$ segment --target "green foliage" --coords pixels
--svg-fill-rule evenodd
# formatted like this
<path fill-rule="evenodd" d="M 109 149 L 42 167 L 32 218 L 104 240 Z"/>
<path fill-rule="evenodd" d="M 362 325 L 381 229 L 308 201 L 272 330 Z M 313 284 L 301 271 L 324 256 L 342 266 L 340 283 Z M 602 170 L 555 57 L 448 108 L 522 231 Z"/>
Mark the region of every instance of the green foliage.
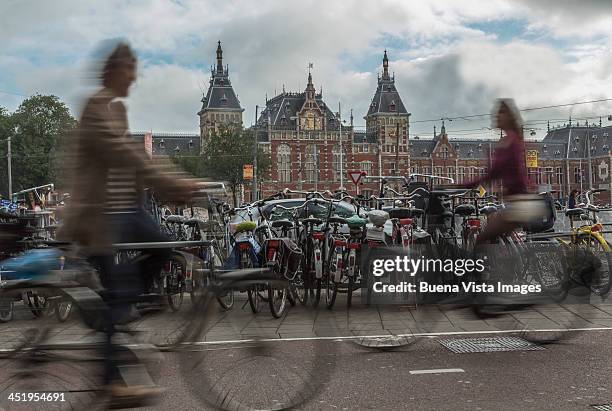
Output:
<path fill-rule="evenodd" d="M 71 115 L 66 105 L 55 96 L 37 95 L 24 100 L 15 112 L 9 115 L 5 110 L 0 110 L 0 138 L 2 142 L 1 156 L 6 161 L 6 139 L 10 134 L 12 138 L 12 170 L 13 192 L 34 186 L 50 183 L 56 183 L 58 164 L 58 146 L 64 136 L 76 127 L 76 121 Z M 7 167 L 0 167 L 1 172 L 0 189 L 4 194 L 8 193 Z"/>
<path fill-rule="evenodd" d="M 196 157 L 177 157 L 173 159 L 187 171 L 197 176 L 215 179 L 226 182 L 233 193 L 235 202 L 238 188 L 243 184 L 248 185 L 252 182 L 243 180 L 243 165 L 248 164 L 253 164 L 254 135 L 251 131 L 229 126 L 222 126 L 203 142 L 203 153 Z M 260 180 L 266 177 L 271 165 L 269 157 L 258 146 L 258 166 L 257 175 Z"/>
<path fill-rule="evenodd" d="M 8 180 L 7 145 L 7 140 L 10 134 L 12 136 L 13 131 L 12 120 L 9 112 L 4 107 L 0 107 L 0 194 L 6 196 L 8 192 Z"/>

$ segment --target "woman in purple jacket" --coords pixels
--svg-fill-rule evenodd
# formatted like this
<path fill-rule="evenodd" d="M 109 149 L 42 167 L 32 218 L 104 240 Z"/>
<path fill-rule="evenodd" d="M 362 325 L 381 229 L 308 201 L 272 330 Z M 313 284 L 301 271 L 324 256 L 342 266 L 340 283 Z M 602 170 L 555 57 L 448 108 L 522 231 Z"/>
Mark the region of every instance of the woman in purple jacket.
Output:
<path fill-rule="evenodd" d="M 527 170 L 525 162 L 525 147 L 522 130 L 522 121 L 518 110 L 512 99 L 497 99 L 496 108 L 493 112 L 493 126 L 502 130 L 504 135 L 496 146 L 491 167 L 487 174 L 467 184 L 471 188 L 492 180 L 501 180 L 503 187 L 505 208 L 490 218 L 485 228 L 478 238 L 476 243 L 483 244 L 488 243 L 502 235 L 510 232 L 532 221 L 545 213 L 545 206 L 539 197 L 528 193 L 528 183 Z"/>

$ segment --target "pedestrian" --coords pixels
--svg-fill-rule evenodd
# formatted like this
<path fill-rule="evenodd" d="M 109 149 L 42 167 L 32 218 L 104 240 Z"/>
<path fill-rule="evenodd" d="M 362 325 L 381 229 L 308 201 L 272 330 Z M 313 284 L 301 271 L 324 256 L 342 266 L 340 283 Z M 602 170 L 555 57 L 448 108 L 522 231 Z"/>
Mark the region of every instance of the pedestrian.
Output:
<path fill-rule="evenodd" d="M 578 194 L 578 190 L 577 189 L 573 189 L 570 193 L 568 199 L 567 209 L 572 209 L 576 208 L 576 198 Z"/>
<path fill-rule="evenodd" d="M 92 264 L 99 269 L 103 286 L 107 291 L 105 300 L 110 308 L 104 319 L 104 329 L 106 333 L 105 356 L 106 360 L 104 386 L 113 402 L 146 400 L 160 393 L 159 388 L 143 386 L 127 386 L 121 377 L 122 361 L 113 342 L 116 324 L 130 320 L 132 302 L 143 292 L 150 279 L 145 277 L 159 274 L 169 252 L 165 251 L 146 259 L 147 266 L 115 265 L 112 243 L 131 242 L 168 241 L 144 209 L 144 187 L 153 187 L 157 196 L 175 200 L 187 200 L 197 189 L 196 183 L 184 174 L 177 173 L 169 161 L 154 161 L 149 159 L 142 145 L 129 136 L 126 108 L 119 99 L 128 97 L 130 87 L 136 79 L 137 59 L 130 46 L 124 41 L 113 41 L 102 58 L 98 77 L 101 84 L 96 92 L 87 100 L 79 122 L 79 127 L 66 158 L 72 178 L 71 198 L 66 211 L 66 218 L 58 237 L 75 243 Z"/>

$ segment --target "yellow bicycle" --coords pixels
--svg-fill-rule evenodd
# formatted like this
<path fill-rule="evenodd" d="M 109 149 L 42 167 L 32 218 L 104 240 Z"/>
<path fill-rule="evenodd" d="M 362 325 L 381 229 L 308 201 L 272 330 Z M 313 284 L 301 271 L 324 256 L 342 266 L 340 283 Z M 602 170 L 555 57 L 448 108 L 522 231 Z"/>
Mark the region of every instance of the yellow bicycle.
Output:
<path fill-rule="evenodd" d="M 595 295 L 604 295 L 608 293 L 611 286 L 612 248 L 603 235 L 603 225 L 598 221 L 597 213 L 601 210 L 592 203 L 592 195 L 598 193 L 606 191 L 602 189 L 586 190 L 585 196 L 587 201 L 583 208 L 568 209 L 565 213 L 570 222 L 570 232 L 567 237 L 557 237 L 558 241 L 565 246 L 570 263 L 570 272 L 574 280 L 589 287 Z M 576 226 L 576 221 L 581 224 Z"/>

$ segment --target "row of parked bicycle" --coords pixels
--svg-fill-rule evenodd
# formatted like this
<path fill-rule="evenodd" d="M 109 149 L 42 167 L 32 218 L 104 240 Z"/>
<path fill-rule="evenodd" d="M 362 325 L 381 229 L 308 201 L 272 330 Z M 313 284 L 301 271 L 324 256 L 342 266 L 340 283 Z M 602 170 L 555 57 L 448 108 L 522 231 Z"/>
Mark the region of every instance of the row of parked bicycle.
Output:
<path fill-rule="evenodd" d="M 432 184 L 415 182 L 413 177 L 375 177 L 380 183 L 379 195 L 367 197 L 328 192 L 284 190 L 264 199 L 237 207 L 211 198 L 207 203 L 208 219 L 199 218 L 192 208 L 190 216 L 171 214 L 169 208 L 158 205 L 152 196 L 149 202 L 150 210 L 160 227 L 174 242 L 164 246 L 173 248 L 171 257 L 160 274 L 149 285 L 148 293 L 166 300 L 173 312 L 179 310 L 186 294 L 193 295 L 234 269 L 260 267 L 268 269 L 278 281 L 255 281 L 240 289 L 226 290 L 216 299 L 226 311 L 234 306 L 235 293 L 245 292 L 252 313 L 259 313 L 267 304 L 273 317 L 281 317 L 290 305 L 324 305 L 330 309 L 336 306 L 338 294 L 346 294 L 346 306 L 351 307 L 355 291 L 367 288 L 371 271 L 365 262 L 367 251 L 377 247 L 394 247 L 407 253 L 415 246 L 426 247 L 441 259 L 471 252 L 489 217 L 505 207 L 493 196 L 479 196 L 474 190 L 436 187 Z M 556 217 L 555 203 L 550 193 L 539 193 L 548 211 L 542 218 L 519 231 L 505 235 L 499 241 L 514 260 L 515 281 L 536 281 L 561 300 L 567 291 L 568 275 L 572 275 L 573 281 L 586 284 L 594 294 L 605 295 L 610 289 L 610 248 L 603 235 L 605 231 L 596 216 L 600 209 L 592 204 L 592 195 L 603 190 L 586 191 L 586 207 L 565 211 L 572 225 L 569 232 L 555 233 L 553 227 Z M 561 249 L 564 255 L 588 254 L 598 257 L 596 276 L 591 266 L 589 278 L 583 278 L 584 264 L 572 271 L 555 259 L 527 261 L 525 251 L 531 242 L 547 242 Z M 71 311 L 70 301 L 29 292 L 21 298 L 36 316 L 53 310 L 60 321 L 66 321 Z M 118 245 L 116 259 L 118 264 L 138 257 L 147 246 Z M 12 306 L 3 301 L 0 307 L 0 321 L 12 319 Z M 434 182 L 443 177 L 418 175 Z"/>
<path fill-rule="evenodd" d="M 414 182 L 414 176 L 399 179 L 399 185 L 396 177 L 380 177 L 380 195 L 367 197 L 328 192 L 285 190 L 261 200 L 233 208 L 225 203 L 212 201 L 213 211 L 208 221 L 171 215 L 160 217 L 165 231 L 175 239 L 185 241 L 203 241 L 200 254 L 201 268 L 186 269 L 185 277 L 173 279 L 172 283 L 179 284 L 184 280 L 184 290 L 192 293 L 200 287 L 205 287 L 217 276 L 236 268 L 267 267 L 283 286 L 278 287 L 271 281 L 228 292 L 218 299 L 224 309 L 233 308 L 235 292 L 245 292 L 252 312 L 257 314 L 267 304 L 273 317 L 280 318 L 289 305 L 324 305 L 331 310 L 336 304 L 338 294 L 346 294 L 346 306 L 351 307 L 354 293 L 360 289 L 369 290 L 371 269 L 363 264 L 366 251 L 376 247 L 397 247 L 406 252 L 417 245 L 428 247 L 441 259 L 471 252 L 489 217 L 505 207 L 493 196 L 478 196 L 474 190 L 451 188 L 433 188 L 427 184 Z M 603 295 L 610 289 L 610 248 L 603 236 L 603 226 L 597 220 L 598 208 L 592 205 L 591 196 L 603 190 L 591 190 L 586 193 L 588 202 L 583 209 L 566 210 L 572 226 L 571 232 L 555 233 L 553 227 L 556 217 L 555 203 L 550 192 L 539 194 L 548 211 L 541 218 L 519 231 L 503 236 L 499 241 L 515 261 L 514 281 L 536 281 L 545 285 L 547 291 L 559 301 L 567 294 L 570 274 L 574 282 L 586 284 L 594 294 Z M 599 259 L 595 276 L 592 268 L 582 264 L 572 269 L 555 258 L 526 261 L 525 252 L 532 242 L 552 244 L 567 256 L 587 253 Z M 179 287 L 172 298 L 182 299 Z M 434 180 L 438 176 L 422 176 Z M 581 278 L 588 271 L 589 279 Z"/>

